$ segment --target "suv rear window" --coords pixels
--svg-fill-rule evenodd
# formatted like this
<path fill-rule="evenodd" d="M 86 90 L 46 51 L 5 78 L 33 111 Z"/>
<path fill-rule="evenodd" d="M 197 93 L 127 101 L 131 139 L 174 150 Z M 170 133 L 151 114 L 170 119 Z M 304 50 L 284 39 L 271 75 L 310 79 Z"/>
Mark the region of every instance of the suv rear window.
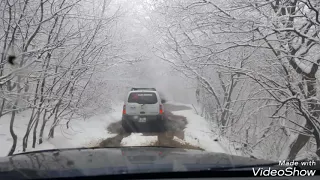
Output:
<path fill-rule="evenodd" d="M 148 104 L 156 104 L 158 102 L 156 94 L 151 92 L 134 92 L 130 94 L 128 100 L 129 103 Z"/>

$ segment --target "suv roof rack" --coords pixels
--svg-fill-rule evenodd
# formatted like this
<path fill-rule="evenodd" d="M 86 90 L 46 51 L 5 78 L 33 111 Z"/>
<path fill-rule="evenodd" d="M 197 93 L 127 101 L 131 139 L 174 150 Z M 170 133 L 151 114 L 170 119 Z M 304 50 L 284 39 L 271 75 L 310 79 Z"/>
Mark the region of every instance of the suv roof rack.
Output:
<path fill-rule="evenodd" d="M 156 88 L 132 88 L 131 91 L 145 90 L 156 91 Z"/>

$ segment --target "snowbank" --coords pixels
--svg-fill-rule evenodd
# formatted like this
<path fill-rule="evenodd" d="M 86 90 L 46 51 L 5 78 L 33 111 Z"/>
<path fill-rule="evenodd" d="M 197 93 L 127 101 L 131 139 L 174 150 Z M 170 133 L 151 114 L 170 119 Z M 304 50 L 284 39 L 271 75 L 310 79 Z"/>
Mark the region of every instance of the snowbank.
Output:
<path fill-rule="evenodd" d="M 236 155 L 241 155 L 242 153 L 234 147 L 233 143 L 230 143 L 227 139 L 223 137 L 218 135 L 218 130 L 213 124 L 209 124 L 208 121 L 199 115 L 197 115 L 192 105 L 185 104 L 179 103 L 175 103 L 167 102 L 174 105 L 181 105 L 193 108 L 188 110 L 175 111 L 171 112 L 175 115 L 178 115 L 186 117 L 188 123 L 184 131 L 185 137 L 185 141 L 190 144 L 202 148 L 207 151 L 214 152 L 218 152 Z M 199 107 L 194 107 L 197 109 Z"/>
<path fill-rule="evenodd" d="M 220 144 L 214 141 L 215 136 L 214 133 L 208 128 L 210 127 L 206 120 L 200 116 L 196 115 L 193 111 L 194 110 L 183 110 L 181 111 L 175 111 L 171 112 L 175 115 L 178 115 L 183 116 L 187 118 L 188 123 L 184 131 L 185 137 L 185 141 L 192 145 L 197 146 L 204 149 L 204 150 L 214 152 L 220 152 L 225 153 L 225 151 L 221 146 Z"/>
<path fill-rule="evenodd" d="M 185 106 L 193 109 L 193 106 L 189 104 L 185 104 L 177 102 L 169 101 L 167 101 L 166 104 L 169 104 L 179 106 Z M 192 112 L 193 112 L 193 111 L 192 110 Z"/>
<path fill-rule="evenodd" d="M 27 151 L 31 151 L 47 149 L 65 148 L 69 148 L 89 146 L 95 146 L 100 140 L 117 135 L 115 134 L 111 134 L 107 132 L 106 127 L 111 123 L 119 121 L 121 118 L 122 105 L 117 104 L 114 108 L 114 110 L 112 113 L 96 116 L 90 118 L 85 120 L 81 119 L 75 119 L 71 121 L 69 130 L 66 126 L 65 122 L 61 122 L 59 126 L 56 127 L 55 133 L 55 137 L 52 139 L 47 139 L 47 137 L 51 123 L 48 123 L 45 128 L 44 138 L 44 142 L 41 144 L 36 144 L 36 148 L 31 148 L 32 142 L 32 136 L 29 137 L 29 139 Z M 0 156 L 7 156 L 8 153 L 12 145 L 12 139 L 9 131 L 10 115 L 6 115 L 0 118 L 0 142 L 1 146 L 0 151 Z M 14 130 L 18 137 L 18 142 L 17 147 L 15 153 L 22 152 L 22 139 L 24 135 L 31 112 L 32 111 L 25 111 L 16 115 L 16 119 L 14 125 Z"/>

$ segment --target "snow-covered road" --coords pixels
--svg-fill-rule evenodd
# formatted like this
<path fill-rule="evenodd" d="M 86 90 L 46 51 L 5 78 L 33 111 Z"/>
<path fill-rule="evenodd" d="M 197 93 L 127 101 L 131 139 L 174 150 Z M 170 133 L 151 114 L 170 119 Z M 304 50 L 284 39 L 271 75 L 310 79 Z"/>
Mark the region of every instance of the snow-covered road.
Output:
<path fill-rule="evenodd" d="M 120 121 L 122 108 L 121 105 L 114 107 L 114 112 L 108 114 L 92 117 L 86 120 L 73 120 L 69 129 L 63 124 L 56 128 L 55 138 L 51 139 L 45 139 L 43 144 L 35 146 L 36 148 L 30 148 L 31 141 L 31 137 L 27 151 L 31 151 L 45 149 L 83 147 L 98 146 L 101 141 L 115 137 L 115 139 L 119 141 L 117 144 L 123 146 L 146 146 L 158 141 L 158 136 L 150 134 L 146 135 L 141 133 L 132 133 L 132 134 L 119 137 L 119 131 L 121 127 L 118 122 Z M 185 118 L 186 122 L 182 127 L 183 135 L 181 136 L 173 134 L 173 140 L 182 143 L 187 143 L 192 146 L 198 147 L 204 150 L 214 152 L 222 152 L 230 154 L 235 154 L 235 150 L 223 146 L 226 140 L 222 138 L 218 138 L 213 129 L 209 125 L 205 119 L 195 113 L 191 105 L 168 102 L 165 108 L 166 111 L 170 111 L 170 116 Z M 6 156 L 11 146 L 12 140 L 9 131 L 10 116 L 6 116 L 0 119 L 0 143 L 2 147 L 0 149 L 0 156 Z M 17 117 L 15 124 L 15 131 L 19 138 L 17 149 L 15 153 L 21 152 L 21 142 L 28 120 L 27 118 L 28 112 L 22 112 Z M 171 123 L 172 129 L 177 129 L 175 123 L 173 118 Z M 112 129 L 108 128 L 111 124 L 119 124 Z M 49 126 L 45 128 L 48 130 Z"/>

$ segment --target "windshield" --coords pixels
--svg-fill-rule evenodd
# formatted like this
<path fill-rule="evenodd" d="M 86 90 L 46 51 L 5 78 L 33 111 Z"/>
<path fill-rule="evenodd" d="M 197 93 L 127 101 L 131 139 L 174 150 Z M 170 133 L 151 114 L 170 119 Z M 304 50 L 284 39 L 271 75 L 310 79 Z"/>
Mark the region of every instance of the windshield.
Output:
<path fill-rule="evenodd" d="M 130 94 L 128 99 L 128 103 L 132 103 L 145 104 L 154 104 L 158 102 L 156 94 L 154 93 L 142 92 L 144 93 L 132 93 Z"/>
<path fill-rule="evenodd" d="M 306 159 L 319 160 L 320 150 L 320 0 L 133 0 L 43 0 L 39 1 L 17 0 L 0 1 L 0 158 L 20 153 L 68 148 L 100 148 L 108 154 L 114 148 L 139 147 L 140 153 L 125 155 L 118 149 L 113 162 L 161 163 L 158 150 L 153 151 L 158 157 L 149 154 L 144 147 L 171 148 L 179 152 L 166 152 L 172 161 L 177 159 L 178 154 L 185 156 L 179 162 L 190 160 L 189 164 L 196 164 L 198 156 L 190 154 L 197 152 L 220 154 L 244 158 L 277 162 Z"/>

